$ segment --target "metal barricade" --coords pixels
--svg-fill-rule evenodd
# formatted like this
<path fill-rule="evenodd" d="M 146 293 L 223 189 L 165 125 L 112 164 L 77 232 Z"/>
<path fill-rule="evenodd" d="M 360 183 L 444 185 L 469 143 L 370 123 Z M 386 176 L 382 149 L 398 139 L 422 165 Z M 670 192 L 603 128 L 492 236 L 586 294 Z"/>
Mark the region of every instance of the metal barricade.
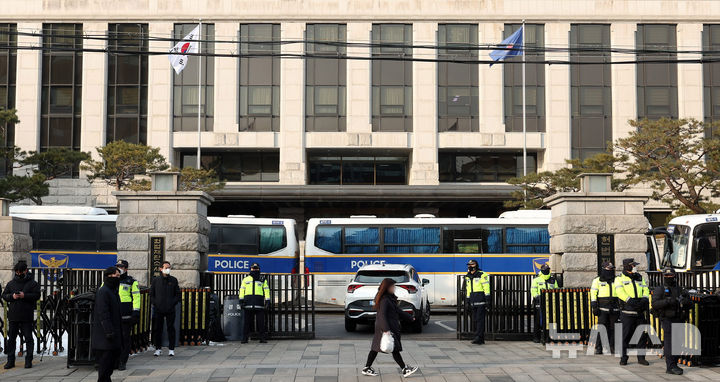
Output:
<path fill-rule="evenodd" d="M 209 343 L 208 332 L 208 324 L 209 320 L 208 311 L 210 288 L 183 288 L 181 291 L 181 309 L 180 334 L 179 343 L 184 346 L 193 346 Z"/>
<path fill-rule="evenodd" d="M 720 290 L 720 271 L 695 271 L 691 272 L 680 272 L 676 273 L 677 285 L 687 289 L 691 289 L 703 292 L 714 293 Z M 663 277 L 662 272 L 655 271 L 647 272 L 648 280 L 648 284 L 650 288 L 663 285 Z"/>
<path fill-rule="evenodd" d="M 596 320 L 592 313 L 590 305 L 590 288 L 562 288 L 560 289 L 550 289 L 542 290 L 540 295 L 542 316 L 541 337 L 543 343 L 553 343 L 557 342 L 566 343 L 581 343 L 586 344 Z"/>
<path fill-rule="evenodd" d="M 270 298 L 271 304 L 265 316 L 270 339 L 310 339 L 315 337 L 315 331 L 314 274 L 268 274 L 265 275 L 270 291 Z M 203 286 L 210 288 L 219 297 L 219 301 L 224 301 L 226 296 L 238 294 L 242 280 L 248 274 L 244 273 L 221 274 L 217 273 L 206 273 L 202 277 Z"/>

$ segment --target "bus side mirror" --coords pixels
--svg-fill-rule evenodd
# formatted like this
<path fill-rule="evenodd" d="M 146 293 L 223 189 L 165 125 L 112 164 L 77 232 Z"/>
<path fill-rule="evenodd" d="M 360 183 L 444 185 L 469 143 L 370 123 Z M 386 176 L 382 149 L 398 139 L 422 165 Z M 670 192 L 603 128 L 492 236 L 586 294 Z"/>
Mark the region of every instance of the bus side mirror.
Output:
<path fill-rule="evenodd" d="M 424 286 L 430 283 L 431 282 L 427 279 L 422 279 L 422 285 Z"/>

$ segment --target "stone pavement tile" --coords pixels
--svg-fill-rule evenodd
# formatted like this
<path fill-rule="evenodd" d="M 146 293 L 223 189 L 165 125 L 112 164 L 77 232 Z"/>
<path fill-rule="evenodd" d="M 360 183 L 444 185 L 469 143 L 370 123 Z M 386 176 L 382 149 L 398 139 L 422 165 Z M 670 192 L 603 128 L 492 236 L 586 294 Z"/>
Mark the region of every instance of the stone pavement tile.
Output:
<path fill-rule="evenodd" d="M 336 376 L 315 376 L 314 378 L 314 382 L 338 382 L 338 377 Z"/>

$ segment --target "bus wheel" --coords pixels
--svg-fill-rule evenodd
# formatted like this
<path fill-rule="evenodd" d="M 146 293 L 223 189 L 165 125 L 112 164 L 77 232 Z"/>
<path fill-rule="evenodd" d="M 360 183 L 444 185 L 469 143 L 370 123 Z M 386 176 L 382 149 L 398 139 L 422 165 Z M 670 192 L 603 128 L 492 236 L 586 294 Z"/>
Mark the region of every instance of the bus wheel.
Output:
<path fill-rule="evenodd" d="M 348 332 L 354 332 L 356 329 L 357 323 L 353 320 L 347 317 L 345 317 L 345 330 Z"/>

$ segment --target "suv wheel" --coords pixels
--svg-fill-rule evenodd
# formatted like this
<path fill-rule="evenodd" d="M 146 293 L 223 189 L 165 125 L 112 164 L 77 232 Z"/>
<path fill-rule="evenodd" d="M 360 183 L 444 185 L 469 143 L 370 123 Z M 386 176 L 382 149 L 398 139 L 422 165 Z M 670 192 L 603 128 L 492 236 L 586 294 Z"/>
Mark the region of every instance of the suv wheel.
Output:
<path fill-rule="evenodd" d="M 424 325 L 426 325 L 429 323 L 431 314 L 431 310 L 430 305 L 428 301 L 426 301 L 425 305 L 425 309 L 422 316 L 422 320 Z"/>
<path fill-rule="evenodd" d="M 424 324 L 424 318 L 422 315 L 422 311 L 416 311 L 415 317 L 416 317 L 415 321 L 412 322 L 411 330 L 415 333 L 422 333 Z"/>
<path fill-rule="evenodd" d="M 353 320 L 347 317 L 345 317 L 345 330 L 348 332 L 354 332 L 356 329 L 357 323 Z"/>

